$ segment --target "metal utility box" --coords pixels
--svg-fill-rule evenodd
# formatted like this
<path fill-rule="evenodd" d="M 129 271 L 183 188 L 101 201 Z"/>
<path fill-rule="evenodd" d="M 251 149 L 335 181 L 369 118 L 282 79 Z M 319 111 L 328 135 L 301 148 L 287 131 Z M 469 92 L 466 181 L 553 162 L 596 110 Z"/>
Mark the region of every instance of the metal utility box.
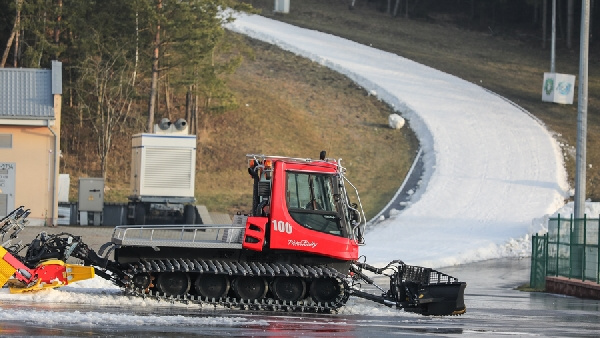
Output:
<path fill-rule="evenodd" d="M 103 212 L 104 196 L 104 178 L 79 178 L 79 189 L 78 210 L 80 211 Z"/>
<path fill-rule="evenodd" d="M 15 177 L 16 171 L 16 164 L 9 162 L 0 162 L 0 218 L 4 216 L 8 215 L 8 213 L 15 209 L 15 193 L 16 181 Z"/>
<path fill-rule="evenodd" d="M 68 203 L 69 201 L 70 178 L 69 174 L 59 174 L 59 178 L 58 197 L 58 202 L 61 203 Z"/>
<path fill-rule="evenodd" d="M 78 216 L 80 225 L 101 225 L 102 221 L 102 215 L 104 204 L 104 178 L 79 178 L 78 187 L 79 192 L 78 205 Z"/>
<path fill-rule="evenodd" d="M 132 139 L 132 153 L 131 184 L 132 199 L 143 200 L 143 197 L 186 197 L 193 200 L 194 196 L 196 149 L 196 135 L 166 134 L 135 134 Z"/>

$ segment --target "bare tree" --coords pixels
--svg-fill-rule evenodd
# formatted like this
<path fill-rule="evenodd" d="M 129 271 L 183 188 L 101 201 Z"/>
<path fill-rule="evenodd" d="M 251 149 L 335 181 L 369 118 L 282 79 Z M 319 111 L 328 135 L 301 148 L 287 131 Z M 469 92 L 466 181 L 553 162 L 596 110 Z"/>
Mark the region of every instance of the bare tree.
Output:
<path fill-rule="evenodd" d="M 57 9 L 57 14 L 53 37 L 53 42 L 57 45 L 60 43 L 61 25 L 62 18 L 63 0 L 58 0 L 56 5 Z M 58 54 L 56 53 L 55 52 L 54 59 L 58 59 Z"/>
<path fill-rule="evenodd" d="M 148 119 L 147 132 L 152 132 L 154 123 L 154 117 L 157 98 L 158 87 L 159 65 L 160 37 L 161 26 L 160 21 L 157 23 L 154 41 L 152 63 L 152 69 L 151 86 L 149 98 Z M 162 0 L 158 0 L 157 5 L 157 12 L 160 13 L 162 9 Z"/>
<path fill-rule="evenodd" d="M 395 18 L 397 16 L 400 6 L 401 0 L 396 0 L 392 14 Z"/>
<path fill-rule="evenodd" d="M 567 30 L 566 28 L 567 34 L 567 47 L 568 49 L 572 49 L 573 28 L 574 26 L 574 5 L 573 0 L 568 0 L 567 5 Z"/>
<path fill-rule="evenodd" d="M 4 52 L 0 61 L 0 68 L 4 68 L 11 48 L 14 41 L 15 43 L 15 57 L 16 57 L 18 45 L 15 41 L 18 41 L 17 35 L 18 35 L 20 24 L 21 9 L 23 4 L 23 0 L 15 0 L 16 4 L 16 8 L 15 19 L 12 30 L 7 42 Z"/>
<path fill-rule="evenodd" d="M 546 49 L 547 33 L 547 16 L 548 0 L 542 0 L 543 2 L 542 10 L 543 14 L 542 17 L 542 48 Z"/>
<path fill-rule="evenodd" d="M 102 177 L 106 179 L 108 158 L 111 150 L 114 135 L 118 132 L 130 113 L 134 95 L 133 76 L 133 68 L 124 51 L 118 51 L 103 49 L 99 56 L 90 56 L 79 66 L 81 74 L 77 90 L 79 97 L 79 108 L 92 130 L 97 140 L 97 153 L 100 159 L 100 166 Z"/>

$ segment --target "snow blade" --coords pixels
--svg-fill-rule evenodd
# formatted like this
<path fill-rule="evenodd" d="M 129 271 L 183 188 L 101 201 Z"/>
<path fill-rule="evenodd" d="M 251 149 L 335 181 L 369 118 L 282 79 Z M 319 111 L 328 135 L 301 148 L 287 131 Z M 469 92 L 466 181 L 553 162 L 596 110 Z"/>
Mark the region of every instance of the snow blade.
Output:
<path fill-rule="evenodd" d="M 396 300 L 397 307 L 404 308 L 405 311 L 418 313 L 424 315 L 459 315 L 466 312 L 466 307 L 464 303 L 464 291 L 466 287 L 466 282 L 460 282 L 455 278 L 448 275 L 432 269 L 415 266 L 405 265 L 399 265 L 396 273 L 392 276 L 389 295 Z"/>
<path fill-rule="evenodd" d="M 354 281 L 359 286 L 363 281 L 376 286 L 373 280 L 361 271 L 367 270 L 379 275 L 384 275 L 390 277 L 390 289 L 381 296 L 365 292 L 356 288 L 351 291 L 353 295 L 389 306 L 424 315 L 444 316 L 449 315 L 460 315 L 466 312 L 466 307 L 464 303 L 464 292 L 466 284 L 451 276 L 429 268 L 407 265 L 398 260 L 392 262 L 383 268 L 377 268 L 365 263 L 355 262 L 351 269 Z"/>
<path fill-rule="evenodd" d="M 403 307 L 405 311 L 418 313 L 424 315 L 435 315 L 439 316 L 452 315 L 459 315 L 466 312 L 466 308 L 464 302 L 464 290 L 467 284 L 463 282 L 421 286 L 407 286 L 407 288 L 416 290 L 415 296 L 418 296 L 411 301 L 399 301 L 398 306 Z"/>

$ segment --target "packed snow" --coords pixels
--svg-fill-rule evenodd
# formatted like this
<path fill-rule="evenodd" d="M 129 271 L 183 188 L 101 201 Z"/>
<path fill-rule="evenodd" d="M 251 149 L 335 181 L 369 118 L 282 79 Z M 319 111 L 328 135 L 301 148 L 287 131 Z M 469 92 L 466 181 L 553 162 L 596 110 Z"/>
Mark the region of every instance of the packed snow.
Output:
<path fill-rule="evenodd" d="M 18 294 L 11 294 L 7 288 L 0 289 L 0 301 L 4 306 L 0 307 L 0 321 L 22 321 L 48 325 L 109 326 L 176 326 L 184 327 L 221 326 L 225 327 L 240 326 L 268 326 L 267 321 L 239 316 L 226 316 L 209 312 L 194 316 L 168 315 L 175 307 L 187 310 L 200 309 L 200 305 L 193 305 L 148 299 L 138 297 L 124 296 L 121 290 L 110 282 L 97 276 L 92 279 L 81 281 L 56 289 L 50 289 L 37 292 Z M 44 310 L 40 311 L 39 307 L 35 307 L 35 311 L 29 308 L 20 308 L 23 304 L 36 305 L 45 305 Z M 134 313 L 119 311 L 113 312 L 109 309 L 116 309 L 124 307 L 135 309 Z M 152 320 L 148 320 L 148 315 L 152 316 Z M 68 306 L 78 306 L 73 309 Z M 57 309 L 51 308 L 58 305 Z"/>
<path fill-rule="evenodd" d="M 194 316 L 170 315 L 153 316 L 150 321 L 146 315 L 135 315 L 119 313 L 111 313 L 91 311 L 58 311 L 54 310 L 42 311 L 35 311 L 33 317 L 31 310 L 9 308 L 11 309 L 0 309 L 0 320 L 7 321 L 23 321 L 46 325 L 55 325 L 59 326 L 64 325 L 90 326 L 101 325 L 107 326 L 116 325 L 125 327 L 146 326 L 175 326 L 183 327 L 222 326 L 226 327 L 255 325 L 253 326 L 269 326 L 266 320 L 256 320 L 240 317 L 208 316 L 204 317 Z M 64 291 L 61 295 L 65 296 Z"/>
<path fill-rule="evenodd" d="M 393 107 L 418 135 L 424 155 L 425 169 L 407 207 L 390 218 L 380 221 L 366 236 L 367 245 L 360 248 L 371 264 L 382 264 L 400 258 L 410 264 L 439 267 L 508 256 L 527 256 L 530 252 L 530 234 L 545 230 L 547 217 L 553 213 L 570 214 L 569 204 L 562 209 L 569 190 L 559 145 L 541 122 L 514 104 L 474 84 L 398 56 L 327 34 L 295 27 L 256 15 L 239 15 L 236 21 L 228 25 L 228 29 L 274 44 L 345 74 L 368 91 Z M 48 320 L 55 324 L 86 324 L 201 325 L 264 325 L 245 317 L 230 317 L 208 316 L 202 320 L 168 315 L 149 321 L 139 314 L 67 311 L 47 313 L 3 306 L 0 310 L 0 321 L 15 320 L 37 322 Z M 70 303 L 93 306 L 125 306 L 153 309 L 163 306 L 191 306 L 123 296 L 113 285 L 97 277 L 59 289 L 27 294 L 10 295 L 7 289 L 0 290 L 0 301 L 4 304 L 37 303 Z M 352 299 L 343 310 L 346 314 L 405 315 L 398 311 L 376 306 L 357 306 Z M 590 206 L 589 215 L 600 215 L 600 207 Z"/>

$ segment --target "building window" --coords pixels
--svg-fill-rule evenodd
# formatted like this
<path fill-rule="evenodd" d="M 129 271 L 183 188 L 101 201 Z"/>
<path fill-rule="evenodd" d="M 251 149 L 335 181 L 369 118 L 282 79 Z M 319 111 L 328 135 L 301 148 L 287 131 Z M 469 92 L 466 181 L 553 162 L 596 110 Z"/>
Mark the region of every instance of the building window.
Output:
<path fill-rule="evenodd" d="M 0 134 L 0 148 L 12 148 L 12 134 Z"/>

